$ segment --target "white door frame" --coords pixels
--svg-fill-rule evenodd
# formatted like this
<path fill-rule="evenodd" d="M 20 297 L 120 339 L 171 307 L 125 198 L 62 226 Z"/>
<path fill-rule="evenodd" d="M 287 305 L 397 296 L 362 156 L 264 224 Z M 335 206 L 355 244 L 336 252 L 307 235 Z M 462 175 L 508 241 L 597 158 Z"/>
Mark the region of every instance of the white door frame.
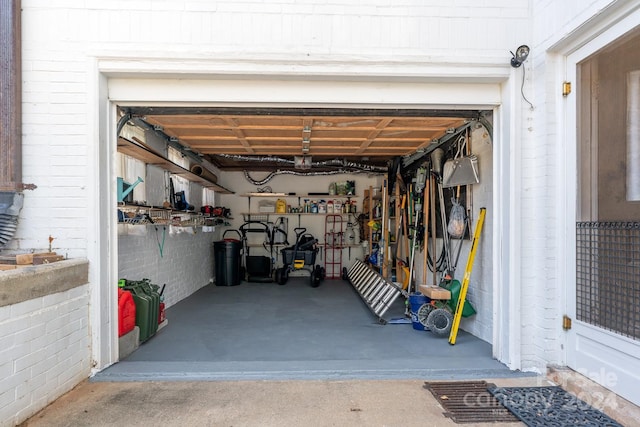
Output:
<path fill-rule="evenodd" d="M 612 19 L 607 28 L 599 32 L 590 31 L 597 36 L 575 44 L 576 49 L 565 53 L 565 80 L 573 83 L 574 89 L 564 103 L 565 120 L 564 151 L 562 157 L 565 161 L 563 181 L 564 189 L 558 193 L 563 195 L 565 203 L 559 210 L 567 213 L 558 216 L 561 222 L 559 230 L 564 230 L 564 255 L 559 259 L 565 259 L 564 268 L 559 269 L 562 275 L 560 283 L 566 283 L 566 313 L 573 319 L 572 328 L 566 333 L 566 361 L 568 366 L 598 383 L 635 403 L 640 405 L 640 397 L 637 392 L 637 385 L 640 381 L 640 343 L 625 337 L 576 320 L 576 236 L 575 225 L 577 217 L 578 172 L 577 157 L 578 144 L 576 131 L 578 105 L 576 101 L 577 83 L 577 67 L 580 62 L 636 27 L 640 21 L 640 9 L 636 5 L 636 9 L 617 19 Z"/>
<path fill-rule="evenodd" d="M 522 369 L 521 340 L 521 287 L 514 285 L 520 283 L 521 263 L 521 200 L 519 196 L 521 177 L 521 145 L 514 142 L 520 140 L 521 128 L 521 115 L 517 114 L 522 102 L 518 97 L 516 70 L 511 69 L 511 78 L 502 85 L 502 104 L 494 110 L 493 163 L 493 199 L 494 231 L 492 239 L 494 257 L 492 265 L 494 281 L 493 292 L 493 357 L 514 370 Z"/>

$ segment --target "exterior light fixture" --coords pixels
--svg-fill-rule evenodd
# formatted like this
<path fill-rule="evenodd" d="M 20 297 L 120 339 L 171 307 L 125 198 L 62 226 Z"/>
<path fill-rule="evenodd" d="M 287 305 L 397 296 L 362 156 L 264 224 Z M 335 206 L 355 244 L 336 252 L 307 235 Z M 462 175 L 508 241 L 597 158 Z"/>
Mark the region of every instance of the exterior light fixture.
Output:
<path fill-rule="evenodd" d="M 523 62 L 527 59 L 528 55 L 529 55 L 530 49 L 527 45 L 522 45 L 517 48 L 515 54 L 511 51 L 512 57 L 510 63 L 512 67 L 517 68 L 521 66 Z"/>

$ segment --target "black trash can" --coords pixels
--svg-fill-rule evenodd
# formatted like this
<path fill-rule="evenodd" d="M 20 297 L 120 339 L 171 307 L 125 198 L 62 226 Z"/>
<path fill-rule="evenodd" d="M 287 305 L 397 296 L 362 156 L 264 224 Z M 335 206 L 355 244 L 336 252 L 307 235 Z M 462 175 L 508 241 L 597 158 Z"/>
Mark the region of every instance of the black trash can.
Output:
<path fill-rule="evenodd" d="M 215 281 L 217 286 L 232 286 L 239 285 L 241 281 L 241 261 L 240 257 L 241 251 L 241 241 L 233 239 L 225 239 L 225 240 L 214 242 Z"/>

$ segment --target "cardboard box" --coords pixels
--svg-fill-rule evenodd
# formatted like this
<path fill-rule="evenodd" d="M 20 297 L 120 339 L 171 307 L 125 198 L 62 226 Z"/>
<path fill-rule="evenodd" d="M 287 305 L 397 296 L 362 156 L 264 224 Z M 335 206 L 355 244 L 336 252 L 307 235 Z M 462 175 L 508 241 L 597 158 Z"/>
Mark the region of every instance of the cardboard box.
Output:
<path fill-rule="evenodd" d="M 424 295 L 432 299 L 441 300 L 449 300 L 451 297 L 451 292 L 448 290 L 438 286 L 418 285 L 418 291 Z"/>

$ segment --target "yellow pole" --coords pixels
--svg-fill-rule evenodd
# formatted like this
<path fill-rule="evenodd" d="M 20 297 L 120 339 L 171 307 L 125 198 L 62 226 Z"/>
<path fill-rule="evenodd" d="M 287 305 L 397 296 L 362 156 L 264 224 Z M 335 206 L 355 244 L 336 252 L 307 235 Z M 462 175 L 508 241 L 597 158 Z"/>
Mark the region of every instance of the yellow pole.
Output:
<path fill-rule="evenodd" d="M 463 310 L 472 270 L 476 251 L 479 243 L 482 228 L 486 212 L 486 208 L 481 208 L 474 233 L 471 249 L 469 254 L 459 295 L 454 315 L 454 319 L 449 338 L 449 344 L 454 345 L 455 343 Z"/>

